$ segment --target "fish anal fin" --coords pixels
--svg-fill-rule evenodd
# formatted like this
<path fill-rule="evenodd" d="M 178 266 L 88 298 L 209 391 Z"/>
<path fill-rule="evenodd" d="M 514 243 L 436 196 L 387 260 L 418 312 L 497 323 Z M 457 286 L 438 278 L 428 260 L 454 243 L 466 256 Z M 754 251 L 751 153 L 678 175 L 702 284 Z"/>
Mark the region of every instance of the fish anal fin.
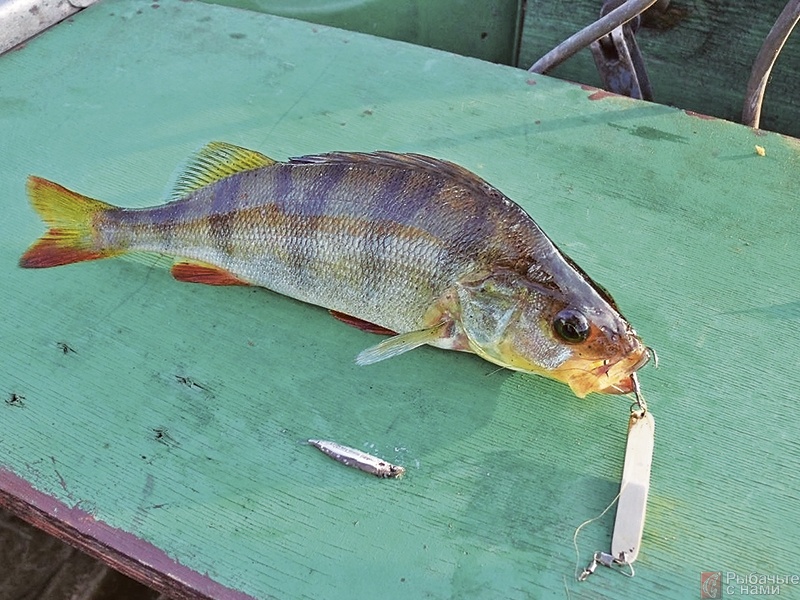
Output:
<path fill-rule="evenodd" d="M 198 262 L 180 262 L 173 265 L 171 269 L 172 276 L 177 280 L 186 282 L 220 286 L 241 285 L 250 285 L 248 282 L 241 279 L 228 271 L 210 264 Z"/>
<path fill-rule="evenodd" d="M 397 335 L 361 352 L 356 358 L 356 363 L 362 366 L 375 363 L 401 354 L 437 340 L 443 337 L 450 323 L 444 322 L 427 329 L 409 332 Z"/>
<path fill-rule="evenodd" d="M 209 143 L 194 155 L 189 161 L 185 169 L 178 178 L 172 194 L 172 199 L 178 199 L 196 190 L 235 174 L 276 164 L 276 161 L 260 153 L 225 142 L 214 141 Z"/>
<path fill-rule="evenodd" d="M 330 314 L 335 318 L 349 325 L 370 333 L 373 333 L 381 335 L 398 335 L 394 331 L 376 324 L 363 320 L 335 310 L 329 310 Z"/>

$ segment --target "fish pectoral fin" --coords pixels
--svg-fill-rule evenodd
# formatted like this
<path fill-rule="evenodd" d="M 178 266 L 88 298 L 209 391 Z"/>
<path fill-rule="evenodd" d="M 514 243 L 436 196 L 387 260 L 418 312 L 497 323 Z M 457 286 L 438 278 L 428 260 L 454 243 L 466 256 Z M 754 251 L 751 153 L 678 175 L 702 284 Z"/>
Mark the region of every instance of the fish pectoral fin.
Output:
<path fill-rule="evenodd" d="M 247 282 L 226 270 L 216 266 L 207 263 L 187 261 L 176 263 L 172 266 L 171 271 L 172 276 L 177 280 L 185 282 L 198 283 L 209 285 L 225 286 L 234 285 L 251 285 Z"/>
<path fill-rule="evenodd" d="M 329 313 L 335 318 L 349 325 L 370 333 L 373 333 L 383 335 L 397 335 L 395 331 L 338 311 L 333 310 L 329 310 Z"/>
<path fill-rule="evenodd" d="M 359 353 L 355 360 L 357 364 L 362 366 L 375 363 L 398 355 L 434 341 L 442 337 L 449 323 L 445 322 L 428 329 L 410 332 L 397 335 Z"/>
<path fill-rule="evenodd" d="M 172 194 L 172 199 L 178 199 L 191 192 L 240 172 L 256 169 L 273 165 L 276 161 L 260 153 L 225 142 L 214 141 L 209 143 L 194 155 L 189 161 L 185 169 L 179 176 Z"/>

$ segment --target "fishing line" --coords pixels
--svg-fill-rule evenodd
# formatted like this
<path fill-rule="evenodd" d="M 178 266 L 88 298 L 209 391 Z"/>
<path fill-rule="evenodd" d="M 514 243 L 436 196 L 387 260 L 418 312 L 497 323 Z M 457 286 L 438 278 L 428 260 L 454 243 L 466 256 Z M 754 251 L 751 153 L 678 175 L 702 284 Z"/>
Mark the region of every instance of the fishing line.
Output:
<path fill-rule="evenodd" d="M 103 312 L 95 316 L 90 320 L 86 320 L 81 312 L 77 313 L 72 317 L 72 322 L 80 325 L 74 337 L 70 339 L 69 348 L 75 351 L 72 347 L 74 343 L 80 344 L 84 343 L 88 343 L 92 336 L 101 333 L 97 325 L 107 321 L 109 317 L 130 301 L 146 287 L 149 281 L 151 274 L 158 265 L 155 262 L 147 267 L 144 277 L 137 287 L 131 291 L 126 291 L 120 299 L 113 305 L 106 305 Z M 134 261 L 144 265 L 143 261 L 134 259 Z"/>
<path fill-rule="evenodd" d="M 489 372 L 484 374 L 484 377 L 489 377 L 494 375 L 498 373 L 499 372 L 506 370 L 506 368 L 504 367 L 499 367 Z"/>
<path fill-rule="evenodd" d="M 306 88 L 302 90 L 295 100 L 272 124 L 271 128 L 267 132 L 262 138 L 262 144 L 271 138 L 273 133 L 289 114 L 302 102 L 324 77 L 333 64 L 337 62 L 339 52 L 325 64 L 320 72 Z"/>
<path fill-rule="evenodd" d="M 130 262 L 138 263 L 145 266 L 145 274 L 139 285 L 131 291 L 127 292 L 117 304 L 112 306 L 105 313 L 100 316 L 99 322 L 104 321 L 139 294 L 148 284 L 151 276 L 161 264 L 166 257 L 162 255 L 155 255 L 150 262 L 142 256 L 136 255 L 131 257 L 123 256 L 121 258 Z"/>
<path fill-rule="evenodd" d="M 582 571 L 580 564 L 580 553 L 577 542 L 578 535 L 582 528 L 602 518 L 616 503 L 619 499 L 623 489 L 620 490 L 607 506 L 600 514 L 581 523 L 576 529 L 573 536 L 573 544 L 576 555 L 576 559 L 574 576 L 576 581 L 579 581 L 579 571 Z"/>
<path fill-rule="evenodd" d="M 580 556 L 577 544 L 577 536 L 582 528 L 606 514 L 616 502 L 617 512 L 612 533 L 610 552 L 597 551 L 592 556 L 591 561 L 576 579 L 583 582 L 600 566 L 613 568 L 622 574 L 631 577 L 635 576 L 633 565 L 640 551 L 645 523 L 647 500 L 649 492 L 654 444 L 655 422 L 653 416 L 648 410 L 640 389 L 635 372 L 631 377 L 637 402 L 632 405 L 628 423 L 628 432 L 622 476 L 619 492 L 608 506 L 596 517 L 581 524 L 574 533 L 573 542 L 576 554 L 576 571 L 580 563 Z"/>

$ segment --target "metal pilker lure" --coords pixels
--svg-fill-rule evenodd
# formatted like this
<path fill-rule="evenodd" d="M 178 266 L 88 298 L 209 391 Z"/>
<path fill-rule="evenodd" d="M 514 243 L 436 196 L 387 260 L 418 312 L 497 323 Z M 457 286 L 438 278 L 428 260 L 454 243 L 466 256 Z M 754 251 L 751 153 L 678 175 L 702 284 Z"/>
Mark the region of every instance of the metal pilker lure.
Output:
<path fill-rule="evenodd" d="M 394 335 L 360 354 L 356 362 L 369 364 L 424 345 L 475 353 L 501 367 L 544 375 L 568 384 L 576 395 L 631 392 L 630 375 L 647 362 L 649 354 L 634 330 L 620 313 L 610 296 L 557 248 L 524 210 L 484 180 L 456 164 L 422 155 L 385 152 L 319 154 L 279 162 L 251 150 L 213 141 L 193 158 L 168 203 L 141 209 L 120 208 L 80 195 L 46 179 L 31 177 L 28 183 L 29 198 L 49 229 L 19 260 L 22 268 L 48 267 L 136 252 L 151 252 L 175 257 L 172 275 L 182 281 L 220 285 L 257 285 L 330 310 L 337 318 L 368 331 Z"/>
<path fill-rule="evenodd" d="M 405 473 L 405 468 L 388 462 L 380 458 L 361 451 L 335 442 L 315 439 L 309 439 L 307 442 L 335 460 L 343 464 L 366 472 L 381 478 L 399 478 Z"/>
<path fill-rule="evenodd" d="M 655 439 L 655 421 L 642 395 L 636 373 L 631 376 L 636 401 L 631 407 L 628 423 L 628 435 L 619 494 L 612 504 L 618 502 L 617 511 L 612 536 L 610 552 L 598 551 L 594 553 L 590 562 L 576 578 L 580 581 L 584 581 L 593 574 L 599 565 L 617 569 L 629 576 L 634 576 L 633 564 L 637 559 L 641 548 L 645 524 L 647 503 L 649 494 Z M 575 540 L 580 529 L 582 525 L 576 531 Z"/>

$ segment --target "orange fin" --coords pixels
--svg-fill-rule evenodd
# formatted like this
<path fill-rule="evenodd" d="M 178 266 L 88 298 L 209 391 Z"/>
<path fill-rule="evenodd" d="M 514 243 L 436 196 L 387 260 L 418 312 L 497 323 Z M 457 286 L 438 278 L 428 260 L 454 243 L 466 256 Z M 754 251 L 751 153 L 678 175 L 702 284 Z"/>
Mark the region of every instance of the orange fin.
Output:
<path fill-rule="evenodd" d="M 198 283 L 209 285 L 225 286 L 234 285 L 250 285 L 249 283 L 239 278 L 235 275 L 219 267 L 210 264 L 197 262 L 180 262 L 173 265 L 171 269 L 172 276 L 177 280 L 185 282 Z"/>
<path fill-rule="evenodd" d="M 367 332 L 383 335 L 396 335 L 396 332 L 383 327 L 334 310 L 329 310 L 330 314 L 337 319 L 347 324 Z"/>
<path fill-rule="evenodd" d="M 19 260 L 19 265 L 24 268 L 44 268 L 97 259 L 119 254 L 122 250 L 98 247 L 95 232 L 95 218 L 103 212 L 112 209 L 111 205 L 79 194 L 43 178 L 32 176 L 28 178 L 27 188 L 31 204 L 49 228 L 48 232 L 33 244 Z"/>

